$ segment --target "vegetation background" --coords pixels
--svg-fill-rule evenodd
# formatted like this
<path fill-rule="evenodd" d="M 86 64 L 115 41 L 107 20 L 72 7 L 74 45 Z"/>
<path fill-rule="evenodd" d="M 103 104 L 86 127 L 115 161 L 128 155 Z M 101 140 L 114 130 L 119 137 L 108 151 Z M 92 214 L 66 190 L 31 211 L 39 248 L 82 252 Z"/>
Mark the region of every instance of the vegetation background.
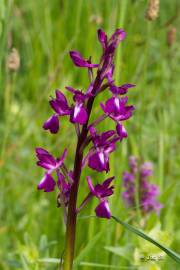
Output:
<path fill-rule="evenodd" d="M 68 167 L 72 169 L 75 146 L 75 131 L 65 118 L 61 122 L 61 132 L 56 136 L 51 135 L 42 129 L 42 123 L 49 117 L 51 110 L 47 101 L 57 87 L 64 90 L 64 85 L 70 85 L 84 89 L 88 83 L 86 71 L 74 67 L 68 55 L 68 50 L 77 49 L 85 56 L 92 55 L 96 63 L 101 52 L 96 35 L 96 30 L 101 26 L 109 35 L 118 27 L 123 27 L 127 33 L 127 37 L 118 50 L 116 57 L 116 83 L 133 83 L 137 85 L 129 94 L 130 102 L 137 107 L 134 116 L 126 125 L 130 137 L 120 145 L 111 160 L 111 174 L 116 176 L 116 192 L 111 201 L 111 207 L 113 214 L 139 227 L 177 252 L 180 252 L 180 235 L 179 220 L 180 206 L 179 171 L 180 153 L 178 138 L 180 133 L 179 120 L 179 104 L 180 71 L 178 65 L 180 58 L 177 41 L 173 41 L 169 46 L 167 42 L 167 32 L 173 27 L 178 28 L 178 0 L 161 0 L 158 19 L 151 21 L 146 20 L 147 0 L 51 0 L 0 0 L 0 143 L 1 147 L 0 168 L 0 269 L 5 270 L 57 269 L 57 260 L 48 258 L 59 258 L 63 251 L 65 230 L 60 209 L 56 208 L 55 192 L 47 194 L 37 191 L 36 186 L 42 176 L 42 170 L 36 166 L 34 150 L 35 146 L 41 146 L 58 155 L 65 146 L 69 145 Z M 127 269 L 170 270 L 179 269 L 177 264 L 163 254 L 163 261 L 140 262 L 140 256 L 159 256 L 161 251 L 132 235 L 112 220 L 108 221 L 88 217 L 94 214 L 95 199 L 82 213 L 78 221 L 76 252 L 76 268 L 84 270 L 93 269 Z M 159 199 L 164 206 L 159 217 L 153 213 L 145 219 L 137 220 L 136 209 L 126 209 L 120 195 L 122 188 L 122 172 L 127 168 L 128 156 L 133 154 L 145 161 L 150 160 L 154 163 L 154 177 L 152 181 L 160 186 L 161 194 Z M 11 50 L 15 47 L 20 57 L 20 64 L 16 71 L 12 71 L 7 63 Z M 83 174 L 79 199 L 83 198 L 87 185 Z M 90 172 L 94 180 L 103 180 L 104 176 Z M 97 113 L 100 109 L 97 102 L 94 109 Z M 104 129 L 112 128 L 105 122 Z"/>

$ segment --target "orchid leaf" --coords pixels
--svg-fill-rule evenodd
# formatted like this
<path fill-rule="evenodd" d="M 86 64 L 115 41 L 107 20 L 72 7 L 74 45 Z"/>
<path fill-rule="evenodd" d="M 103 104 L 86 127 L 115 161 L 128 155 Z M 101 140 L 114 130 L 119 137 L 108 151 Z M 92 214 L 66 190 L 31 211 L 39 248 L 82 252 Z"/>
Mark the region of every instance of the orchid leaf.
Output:
<path fill-rule="evenodd" d="M 158 247 L 162 250 L 170 257 L 178 263 L 180 264 L 180 255 L 175 252 L 172 250 L 166 247 L 157 241 L 150 237 L 146 234 L 140 230 L 125 222 L 114 216 L 112 216 L 113 219 L 120 224 L 125 228 L 130 231 L 136 234 L 142 238 L 150 242 Z"/>

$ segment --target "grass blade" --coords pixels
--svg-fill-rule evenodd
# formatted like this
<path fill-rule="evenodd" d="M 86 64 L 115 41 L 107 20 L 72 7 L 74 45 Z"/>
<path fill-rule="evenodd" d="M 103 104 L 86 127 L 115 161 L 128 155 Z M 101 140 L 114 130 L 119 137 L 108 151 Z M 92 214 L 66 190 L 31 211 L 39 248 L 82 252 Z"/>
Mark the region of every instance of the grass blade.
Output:
<path fill-rule="evenodd" d="M 162 250 L 170 257 L 178 263 L 180 264 L 180 255 L 168 248 L 163 245 L 157 241 L 153 239 L 140 230 L 123 221 L 118 218 L 114 216 L 111 217 L 115 220 L 115 221 L 119 223 L 124 227 L 130 231 L 136 234 L 142 238 L 150 242 L 158 247 Z"/>

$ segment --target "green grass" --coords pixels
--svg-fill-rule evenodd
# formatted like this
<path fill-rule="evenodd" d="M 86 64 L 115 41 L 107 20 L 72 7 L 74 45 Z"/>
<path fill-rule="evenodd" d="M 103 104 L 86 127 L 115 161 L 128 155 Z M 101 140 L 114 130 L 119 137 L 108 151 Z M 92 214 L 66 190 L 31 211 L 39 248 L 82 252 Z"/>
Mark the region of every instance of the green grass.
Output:
<path fill-rule="evenodd" d="M 111 208 L 114 215 L 126 221 L 130 219 L 137 225 L 136 211 L 131 219 L 132 208 L 126 210 L 120 196 L 123 170 L 127 169 L 127 160 L 129 155 L 133 154 L 145 160 L 150 160 L 154 163 L 155 171 L 153 181 L 159 185 L 161 189 L 160 199 L 164 206 L 159 217 L 153 214 L 149 217 L 144 230 L 148 232 L 161 223 L 160 229 L 167 234 L 171 241 L 164 240 L 173 250 L 180 253 L 180 239 L 179 218 L 180 205 L 179 194 L 179 166 L 180 160 L 178 138 L 180 131 L 179 124 L 179 67 L 180 53 L 177 42 L 170 48 L 166 45 L 166 35 L 168 28 L 165 24 L 177 14 L 179 0 L 162 0 L 160 7 L 160 15 L 156 21 L 150 22 L 145 20 L 146 1 L 121 0 L 75 0 L 56 0 L 52 1 L 42 0 L 33 1 L 17 0 L 0 1 L 0 143 L 1 147 L 0 166 L 0 269 L 4 270 L 19 269 L 28 270 L 57 269 L 57 264 L 37 262 L 40 258 L 59 258 L 64 248 L 64 241 L 65 229 L 61 212 L 56 206 L 55 193 L 47 194 L 36 191 L 36 186 L 42 175 L 42 170 L 36 167 L 35 162 L 34 147 L 42 146 L 58 155 L 68 143 L 69 153 L 67 160 L 68 167 L 72 169 L 73 163 L 75 137 L 74 128 L 63 118 L 61 122 L 61 131 L 57 136 L 53 136 L 43 131 L 41 127 L 44 120 L 48 118 L 51 113 L 48 103 L 48 98 L 56 88 L 64 89 L 64 85 L 71 85 L 85 89 L 88 84 L 86 71 L 73 67 L 67 52 L 71 49 L 76 49 L 86 56 L 93 55 L 94 62 L 98 61 L 101 50 L 96 37 L 96 28 L 103 27 L 109 35 L 117 27 L 124 27 L 128 36 L 118 50 L 116 57 L 116 83 L 134 83 L 138 86 L 129 93 L 130 102 L 136 106 L 136 111 L 134 116 L 126 125 L 130 137 L 120 145 L 111 161 L 111 175 L 115 173 L 117 190 L 111 201 Z M 81 262 L 77 269 L 99 269 L 99 264 L 104 269 L 112 269 L 114 265 L 120 269 L 136 269 L 134 256 L 135 250 L 141 253 L 144 242 L 123 229 L 120 225 L 113 222 L 89 217 L 78 219 L 78 224 L 76 250 L 77 261 Z M 18 48 L 21 59 L 21 67 L 16 73 L 8 72 L 5 62 L 12 47 Z M 164 255 L 163 261 L 156 264 L 163 270 L 178 269 L 178 265 Z M 83 199 L 86 190 L 85 173 L 82 174 L 79 200 Z M 84 216 L 94 215 L 95 200 L 80 214 Z M 105 247 L 118 247 L 123 249 L 118 255 Z M 93 179 L 102 180 L 104 176 L 91 172 Z M 92 20 L 92 14 L 102 19 L 100 24 Z M 101 129 L 114 128 L 106 121 Z M 178 28 L 178 17 L 171 23 Z M 97 101 L 94 110 L 99 111 L 99 106 Z M 146 252 L 151 255 L 151 245 Z M 147 267 L 142 264 L 143 270 Z M 129 244 L 131 248 L 129 253 Z"/>

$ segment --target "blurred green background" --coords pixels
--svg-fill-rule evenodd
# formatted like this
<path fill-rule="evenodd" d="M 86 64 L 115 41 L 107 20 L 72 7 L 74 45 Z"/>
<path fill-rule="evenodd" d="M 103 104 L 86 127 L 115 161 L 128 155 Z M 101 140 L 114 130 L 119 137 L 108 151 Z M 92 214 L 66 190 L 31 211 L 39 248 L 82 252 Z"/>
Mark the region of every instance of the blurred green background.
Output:
<path fill-rule="evenodd" d="M 77 49 L 86 57 L 92 54 L 95 64 L 98 60 L 101 52 L 95 31 L 101 26 L 109 35 L 118 27 L 123 27 L 127 33 L 127 37 L 116 53 L 116 84 L 133 83 L 137 85 L 128 95 L 131 104 L 135 104 L 136 110 L 134 116 L 126 125 L 129 136 L 118 148 L 111 160 L 111 174 L 116 176 L 116 192 L 111 201 L 111 207 L 113 214 L 137 226 L 142 226 L 143 220 L 138 224 L 135 210 L 125 208 L 120 195 L 122 187 L 122 172 L 127 168 L 128 156 L 133 154 L 145 161 L 150 160 L 154 163 L 154 177 L 152 181 L 160 186 L 161 193 L 159 199 L 164 206 L 159 217 L 152 213 L 147 218 L 143 230 L 150 233 L 158 240 L 180 253 L 180 237 L 179 218 L 180 206 L 179 171 L 180 153 L 178 138 L 180 133 L 179 120 L 179 104 L 180 71 L 179 67 L 180 53 L 175 35 L 176 29 L 179 25 L 178 16 L 179 0 L 163 0 L 160 4 L 159 16 L 153 21 L 146 20 L 147 1 L 141 0 L 35 0 L 0 0 L 0 143 L 1 147 L 0 166 L 0 270 L 20 269 L 27 270 L 36 269 L 58 269 L 57 260 L 47 260 L 43 263 L 39 259 L 60 257 L 63 251 L 65 230 L 61 210 L 56 207 L 56 193 L 47 194 L 37 191 L 36 187 L 43 174 L 42 170 L 36 166 L 34 148 L 38 146 L 44 147 L 58 156 L 68 144 L 69 152 L 66 162 L 68 168 L 72 168 L 76 139 L 73 127 L 66 119 L 61 119 L 61 132 L 56 136 L 42 130 L 42 123 L 52 114 L 48 102 L 49 96 L 54 94 L 54 89 L 59 88 L 63 90 L 65 85 L 71 85 L 78 88 L 86 89 L 88 82 L 86 71 L 74 67 L 68 55 L 68 50 Z M 158 255 L 160 251 L 134 236 L 112 221 L 103 220 L 87 217 L 93 214 L 98 201 L 94 200 L 82 213 L 78 221 L 76 252 L 76 269 L 141 269 L 145 270 L 178 269 L 178 265 L 164 254 L 162 261 L 145 263 L 139 262 L 140 255 Z M 85 171 L 82 176 L 79 200 L 83 200 L 87 188 Z M 105 175 L 90 172 L 94 181 L 103 180 Z M 8 62 L 14 47 L 15 67 Z M 103 130 L 114 127 L 105 121 Z M 98 101 L 94 108 L 95 112 L 100 113 Z M 168 31 L 173 31 L 172 38 L 167 40 Z M 18 54 L 21 60 L 18 64 Z M 107 99 L 106 93 L 102 99 Z"/>

